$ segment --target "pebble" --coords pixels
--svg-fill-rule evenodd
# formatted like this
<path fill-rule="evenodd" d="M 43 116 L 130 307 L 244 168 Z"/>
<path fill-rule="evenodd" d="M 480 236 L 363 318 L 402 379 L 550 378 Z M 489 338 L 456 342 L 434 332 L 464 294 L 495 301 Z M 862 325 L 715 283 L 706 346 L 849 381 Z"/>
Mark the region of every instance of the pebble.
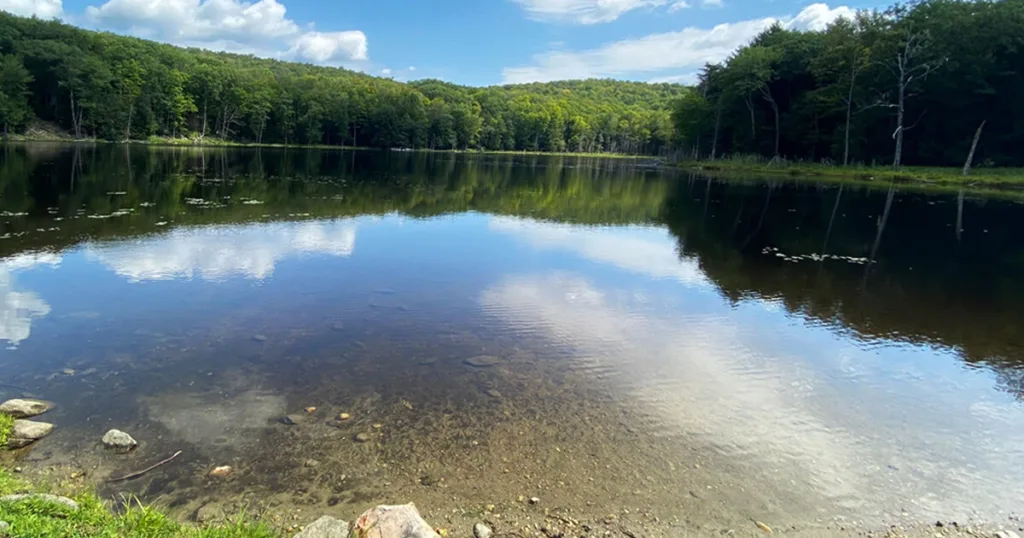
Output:
<path fill-rule="evenodd" d="M 536 504 L 540 503 L 540 498 L 536 497 L 531 497 L 529 500 L 530 504 Z"/>
<path fill-rule="evenodd" d="M 305 461 L 304 466 L 308 468 L 314 468 L 319 466 L 320 462 L 314 459 L 309 459 Z"/>
<path fill-rule="evenodd" d="M 762 531 L 767 534 L 772 534 L 773 530 L 768 525 L 764 523 L 759 521 L 755 521 L 755 525 Z"/>
<path fill-rule="evenodd" d="M 429 358 L 422 359 L 417 363 L 420 365 L 425 366 L 429 366 L 434 364 L 438 361 L 436 357 L 431 357 Z"/>
<path fill-rule="evenodd" d="M 259 334 L 257 334 L 253 336 L 253 340 L 259 342 L 264 342 L 268 339 L 265 335 Z"/>
<path fill-rule="evenodd" d="M 291 426 L 298 424 L 300 419 L 297 415 L 287 415 L 278 420 L 283 424 Z"/>
<path fill-rule="evenodd" d="M 341 413 L 339 416 L 339 420 L 346 421 L 350 419 L 351 419 L 351 414 L 347 413 Z"/>
<path fill-rule="evenodd" d="M 307 414 L 313 414 L 317 411 L 316 407 L 311 406 L 309 407 L 304 408 L 304 412 Z"/>
<path fill-rule="evenodd" d="M 489 389 L 485 391 L 487 395 L 495 399 L 501 399 L 502 395 L 498 390 L 494 389 Z"/>
<path fill-rule="evenodd" d="M 356 435 L 355 435 L 354 439 L 356 442 L 363 443 L 370 441 L 370 437 L 368 434 L 364 433 L 360 433 Z"/>
<path fill-rule="evenodd" d="M 233 470 L 231 466 L 218 466 L 209 472 L 209 476 L 218 478 L 222 478 L 227 476 L 231 474 Z"/>
<path fill-rule="evenodd" d="M 486 525 L 482 523 L 476 523 L 473 528 L 473 533 L 475 538 L 491 538 L 493 533 L 491 529 Z"/>

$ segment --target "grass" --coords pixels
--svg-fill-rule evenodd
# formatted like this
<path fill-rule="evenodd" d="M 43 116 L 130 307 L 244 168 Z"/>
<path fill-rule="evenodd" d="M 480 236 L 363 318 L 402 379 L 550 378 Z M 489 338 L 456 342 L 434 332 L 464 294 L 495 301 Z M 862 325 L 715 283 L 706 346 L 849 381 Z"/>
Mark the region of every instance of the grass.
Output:
<path fill-rule="evenodd" d="M 0 413 L 0 449 L 6 446 L 14 425 L 14 418 L 4 413 Z"/>
<path fill-rule="evenodd" d="M 280 534 L 267 523 L 253 519 L 243 512 L 233 518 L 226 524 L 201 528 L 180 523 L 155 508 L 144 506 L 135 499 L 126 499 L 119 513 L 113 513 L 104 502 L 91 492 L 72 493 L 37 487 L 20 480 L 5 470 L 0 470 L 0 495 L 16 493 L 62 493 L 79 503 L 79 510 L 71 510 L 65 506 L 44 501 L 26 501 L 15 503 L 0 503 L 0 520 L 10 523 L 10 538 L 280 538 Z"/>
<path fill-rule="evenodd" d="M 740 156 L 731 158 L 712 161 L 692 161 L 680 163 L 680 166 L 706 172 L 758 174 L 776 176 L 791 176 L 795 178 L 832 178 L 864 181 L 891 180 L 950 186 L 980 186 L 1001 187 L 1024 186 L 1024 168 L 975 168 L 968 177 L 964 177 L 961 168 L 951 167 L 904 167 L 894 171 L 891 167 L 858 165 L 844 166 L 822 163 L 794 162 L 783 160 L 770 161 L 759 157 Z"/>

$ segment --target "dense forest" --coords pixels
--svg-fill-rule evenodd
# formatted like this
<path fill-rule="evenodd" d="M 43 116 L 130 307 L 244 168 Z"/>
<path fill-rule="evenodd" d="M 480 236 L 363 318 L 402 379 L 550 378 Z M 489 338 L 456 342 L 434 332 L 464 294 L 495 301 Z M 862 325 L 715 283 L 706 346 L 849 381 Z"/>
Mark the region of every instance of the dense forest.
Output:
<path fill-rule="evenodd" d="M 42 121 L 76 137 L 118 141 L 147 139 L 154 136 L 205 141 L 215 139 L 239 142 L 411 148 L 605 152 L 657 154 L 667 149 L 674 134 L 670 113 L 672 104 L 685 90 L 684 86 L 597 80 L 473 88 L 429 80 L 405 84 L 347 70 L 175 47 L 113 34 L 87 31 L 55 21 L 21 18 L 0 12 L 0 119 L 5 133 L 20 132 Z"/>
<path fill-rule="evenodd" d="M 680 98 L 673 114 L 681 149 L 691 156 L 713 159 L 732 154 L 839 163 L 941 165 L 964 165 L 975 140 L 979 140 L 975 162 L 998 166 L 1023 165 L 1024 121 L 1024 61 L 1024 0 L 927 0 L 876 11 L 861 11 L 855 20 L 840 19 L 821 32 L 795 31 L 779 25 L 769 28 L 722 63 L 704 66 L 695 90 Z"/>

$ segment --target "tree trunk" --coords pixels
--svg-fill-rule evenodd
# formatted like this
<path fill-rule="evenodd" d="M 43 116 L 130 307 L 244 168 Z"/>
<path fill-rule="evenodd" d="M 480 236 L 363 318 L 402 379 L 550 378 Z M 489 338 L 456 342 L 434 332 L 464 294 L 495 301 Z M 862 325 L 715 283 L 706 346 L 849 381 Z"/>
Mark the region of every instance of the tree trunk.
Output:
<path fill-rule="evenodd" d="M 850 134 L 852 119 L 853 96 L 854 86 L 853 80 L 852 79 L 846 104 L 846 119 L 844 137 L 844 146 L 843 167 L 848 166 L 849 162 L 850 144 Z"/>
<path fill-rule="evenodd" d="M 975 134 L 963 171 L 963 176 L 967 177 L 970 173 L 977 147 L 987 120 L 982 121 Z"/>
<path fill-rule="evenodd" d="M 899 169 L 902 163 L 902 156 L 904 136 L 905 94 L 905 87 L 901 79 L 899 89 L 897 111 L 897 128 L 894 136 L 896 141 L 895 148 L 893 166 L 894 169 Z"/>
<path fill-rule="evenodd" d="M 125 140 L 126 142 L 130 140 L 131 125 L 133 117 L 134 104 L 129 106 L 129 113 L 127 122 L 126 127 L 126 131 Z"/>
<path fill-rule="evenodd" d="M 203 122 L 201 135 L 199 140 L 204 140 L 207 131 L 208 113 L 208 98 L 204 96 L 203 117 Z"/>
<path fill-rule="evenodd" d="M 756 141 L 756 134 L 755 113 L 751 99 L 750 99 L 749 95 L 744 99 L 750 114 L 751 123 L 752 141 Z"/>
<path fill-rule="evenodd" d="M 719 99 L 718 105 L 716 111 L 716 119 L 713 138 L 711 151 L 710 156 L 710 160 L 714 161 L 716 159 L 717 151 L 717 143 L 719 136 L 720 127 L 721 119 L 721 100 Z"/>

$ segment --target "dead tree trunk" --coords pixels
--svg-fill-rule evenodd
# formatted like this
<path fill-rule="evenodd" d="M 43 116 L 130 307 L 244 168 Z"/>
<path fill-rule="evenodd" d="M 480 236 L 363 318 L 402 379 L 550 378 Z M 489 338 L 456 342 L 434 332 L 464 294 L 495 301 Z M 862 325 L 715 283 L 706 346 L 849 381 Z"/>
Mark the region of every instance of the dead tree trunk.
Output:
<path fill-rule="evenodd" d="M 969 176 L 973 164 L 975 153 L 987 120 L 982 121 L 975 134 L 963 171 L 963 176 L 965 177 Z"/>

